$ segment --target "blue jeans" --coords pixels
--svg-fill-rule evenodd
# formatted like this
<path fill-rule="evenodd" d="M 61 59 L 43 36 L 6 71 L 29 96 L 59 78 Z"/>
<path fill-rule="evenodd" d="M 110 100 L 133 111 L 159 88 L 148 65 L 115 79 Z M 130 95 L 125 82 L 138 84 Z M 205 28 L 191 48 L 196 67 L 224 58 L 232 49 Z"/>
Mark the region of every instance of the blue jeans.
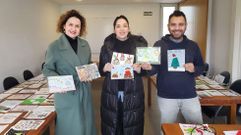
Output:
<path fill-rule="evenodd" d="M 200 103 L 198 97 L 187 99 L 172 99 L 162 98 L 158 96 L 158 102 L 160 113 L 160 123 L 174 123 L 176 122 L 179 111 L 181 112 L 186 122 L 187 123 L 198 124 L 202 124 L 203 122 L 201 108 Z"/>
<path fill-rule="evenodd" d="M 123 121 L 123 107 L 124 93 L 123 91 L 118 91 L 118 96 L 117 94 L 118 100 L 118 104 L 117 119 L 117 127 L 115 133 L 115 135 L 122 135 L 124 134 Z"/>
<path fill-rule="evenodd" d="M 118 99 L 122 100 L 120 101 L 123 102 L 124 98 L 124 92 L 122 91 L 118 91 Z"/>

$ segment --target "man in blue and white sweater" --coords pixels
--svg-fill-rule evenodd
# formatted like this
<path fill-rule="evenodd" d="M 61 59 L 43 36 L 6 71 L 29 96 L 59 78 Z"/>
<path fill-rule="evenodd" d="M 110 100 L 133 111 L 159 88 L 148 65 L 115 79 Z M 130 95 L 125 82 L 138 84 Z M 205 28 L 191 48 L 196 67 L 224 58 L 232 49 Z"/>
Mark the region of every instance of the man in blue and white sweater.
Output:
<path fill-rule="evenodd" d="M 196 93 L 195 84 L 195 77 L 202 74 L 203 69 L 203 65 L 204 65 L 200 50 L 197 44 L 193 41 L 188 39 L 184 34 L 185 33 L 187 24 L 185 15 L 183 12 L 176 10 L 169 16 L 169 20 L 168 29 L 170 33 L 162 38 L 153 45 L 156 47 L 161 47 L 161 64 L 159 65 L 142 64 L 142 68 L 149 71 L 151 75 L 158 73 L 157 74 L 158 103 L 160 111 L 161 117 L 161 123 L 175 123 L 177 119 L 178 113 L 180 111 L 184 117 L 187 123 L 202 124 L 203 122 L 200 103 Z M 184 50 L 185 54 L 183 58 L 185 62 L 179 67 L 182 67 L 186 70 L 182 71 L 169 71 L 170 64 L 168 64 L 168 60 L 170 63 L 170 58 L 169 51 L 174 50 L 173 52 L 180 50 Z"/>

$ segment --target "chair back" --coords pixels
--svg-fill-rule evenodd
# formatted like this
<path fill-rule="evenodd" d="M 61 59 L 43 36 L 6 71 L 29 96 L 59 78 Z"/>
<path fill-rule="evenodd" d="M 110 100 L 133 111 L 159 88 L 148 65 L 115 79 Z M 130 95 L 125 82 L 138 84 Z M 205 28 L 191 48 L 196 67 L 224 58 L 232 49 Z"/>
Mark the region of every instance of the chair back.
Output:
<path fill-rule="evenodd" d="M 7 77 L 6 77 L 3 82 L 4 91 L 5 90 L 7 90 L 19 84 L 18 80 L 15 78 L 11 76 Z"/>
<path fill-rule="evenodd" d="M 203 74 L 203 76 L 207 76 L 208 75 L 209 65 L 208 63 L 204 63 Z"/>
<path fill-rule="evenodd" d="M 25 70 L 23 73 L 24 80 L 28 80 L 34 77 L 34 76 L 30 70 Z"/>
<path fill-rule="evenodd" d="M 241 94 L 241 79 L 237 79 L 239 80 L 234 81 L 230 86 L 229 88 L 234 91 L 240 94 Z M 237 115 L 241 115 L 241 106 L 240 103 L 237 107 Z"/>
<path fill-rule="evenodd" d="M 228 71 L 224 71 L 220 73 L 215 76 L 214 79 L 215 81 L 222 85 L 228 85 L 230 81 L 230 73 Z"/>
<path fill-rule="evenodd" d="M 230 86 L 229 88 L 238 93 L 241 94 L 241 79 L 237 79 L 239 80 L 234 81 Z"/>
<path fill-rule="evenodd" d="M 228 85 L 230 81 L 230 73 L 228 71 L 224 71 L 219 74 L 225 77 L 223 83 L 224 84 Z"/>

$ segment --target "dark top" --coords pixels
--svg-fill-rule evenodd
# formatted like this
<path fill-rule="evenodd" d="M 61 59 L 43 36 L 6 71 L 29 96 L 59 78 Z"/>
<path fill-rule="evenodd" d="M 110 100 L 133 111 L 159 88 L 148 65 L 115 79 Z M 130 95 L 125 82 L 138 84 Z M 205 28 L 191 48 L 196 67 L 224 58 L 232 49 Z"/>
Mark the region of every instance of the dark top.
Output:
<path fill-rule="evenodd" d="M 189 40 L 185 35 L 181 42 L 175 42 L 170 39 L 170 35 L 165 35 L 161 40 L 157 41 L 154 45 L 155 46 L 161 47 L 161 65 L 157 65 L 152 68 L 151 74 L 153 74 L 157 73 L 157 82 L 158 96 L 165 98 L 176 99 L 182 99 L 193 98 L 197 96 L 195 86 L 195 77 L 203 73 L 203 65 L 204 65 L 200 50 L 197 44 L 191 40 Z M 168 71 L 168 64 L 167 51 L 170 50 L 176 50 L 178 49 L 184 49 L 185 51 L 185 63 L 193 63 L 195 68 L 195 72 L 191 73 L 187 71 L 183 72 L 172 72 Z"/>
<path fill-rule="evenodd" d="M 74 39 L 65 34 L 65 35 L 71 46 L 75 53 L 77 54 L 77 38 Z"/>
<path fill-rule="evenodd" d="M 114 52 L 129 54 L 131 54 L 130 47 L 129 38 L 126 40 L 124 41 L 118 40 L 116 37 L 115 41 L 114 50 L 113 48 Z M 119 80 L 118 81 L 118 90 L 120 91 L 124 91 L 125 85 L 125 80 L 123 79 Z"/>

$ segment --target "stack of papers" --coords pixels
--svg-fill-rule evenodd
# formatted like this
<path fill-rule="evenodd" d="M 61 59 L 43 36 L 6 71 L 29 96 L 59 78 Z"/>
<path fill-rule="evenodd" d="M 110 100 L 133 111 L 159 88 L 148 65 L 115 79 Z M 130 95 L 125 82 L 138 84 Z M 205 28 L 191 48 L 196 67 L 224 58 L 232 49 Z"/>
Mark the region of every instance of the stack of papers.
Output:
<path fill-rule="evenodd" d="M 230 131 L 223 131 L 224 135 L 240 135 L 241 134 L 241 130 L 234 130 Z"/>
<path fill-rule="evenodd" d="M 195 124 L 182 124 L 180 123 L 179 125 L 184 135 L 215 135 L 215 130 L 209 127 L 208 124 L 197 125 Z"/>

